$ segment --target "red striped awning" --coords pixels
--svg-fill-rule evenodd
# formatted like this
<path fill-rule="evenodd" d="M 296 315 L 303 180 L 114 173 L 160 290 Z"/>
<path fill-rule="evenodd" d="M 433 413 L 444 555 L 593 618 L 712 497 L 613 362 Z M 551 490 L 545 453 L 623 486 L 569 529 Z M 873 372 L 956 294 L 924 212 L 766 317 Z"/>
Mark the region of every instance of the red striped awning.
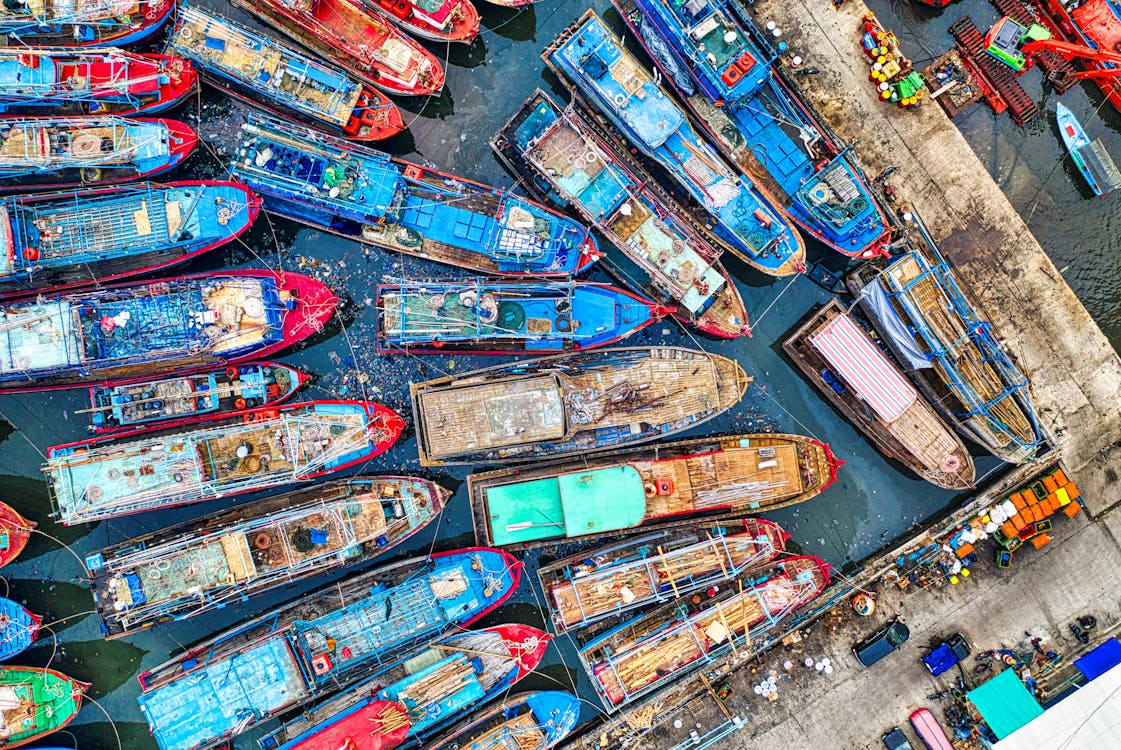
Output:
<path fill-rule="evenodd" d="M 916 391 L 903 377 L 898 370 L 876 346 L 863 331 L 846 316 L 841 316 L 830 322 L 811 338 L 810 342 L 842 380 L 860 395 L 884 422 L 891 424 L 917 399 Z"/>

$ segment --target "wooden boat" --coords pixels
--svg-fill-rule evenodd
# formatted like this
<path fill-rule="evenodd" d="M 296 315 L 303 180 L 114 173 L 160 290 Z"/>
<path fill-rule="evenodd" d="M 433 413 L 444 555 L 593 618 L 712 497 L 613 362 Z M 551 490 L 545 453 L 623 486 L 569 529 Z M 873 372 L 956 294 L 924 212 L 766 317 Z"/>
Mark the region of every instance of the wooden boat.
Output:
<path fill-rule="evenodd" d="M 151 115 L 178 105 L 196 89 L 197 75 L 190 63 L 180 58 L 156 54 L 136 54 L 117 49 L 20 48 L 0 51 L 0 114 L 9 115 Z"/>
<path fill-rule="evenodd" d="M 12 562 L 24 549 L 36 524 L 22 516 L 10 506 L 4 503 L 0 503 L 0 568 Z"/>
<path fill-rule="evenodd" d="M 713 229 L 743 260 L 762 272 L 780 277 L 798 272 L 804 267 L 805 249 L 800 236 L 780 207 L 749 178 L 730 169 L 717 151 L 693 129 L 683 109 L 658 85 L 640 62 L 623 46 L 592 9 L 565 30 L 541 55 L 549 67 L 588 105 L 595 108 L 605 125 L 616 128 L 628 144 L 656 164 L 682 189 L 705 208 L 714 224 Z"/>
<path fill-rule="evenodd" d="M 377 286 L 378 331 L 377 342 L 379 352 L 398 351 L 430 352 L 457 351 L 480 354 L 545 353 L 586 350 L 611 345 L 650 325 L 667 312 L 664 308 L 637 295 L 606 284 L 577 281 L 492 281 L 478 279 L 459 281 L 411 281 Z"/>
<path fill-rule="evenodd" d="M 574 695 L 561 691 L 540 691 L 511 696 L 495 706 L 467 719 L 465 723 L 434 743 L 427 746 L 426 750 L 548 750 L 557 746 L 575 727 L 580 715 L 580 700 Z"/>
<path fill-rule="evenodd" d="M 41 616 L 35 614 L 16 602 L 6 598 L 0 598 L 0 661 L 5 661 L 18 655 L 30 647 L 37 637 L 42 620 Z"/>
<path fill-rule="evenodd" d="M 709 140 L 741 174 L 759 182 L 801 229 L 846 256 L 867 258 L 886 253 L 888 222 L 853 156 L 836 142 L 812 111 L 780 79 L 770 68 L 775 52 L 751 18 L 733 6 L 714 3 L 685 7 L 643 0 L 612 0 L 626 24 L 668 81 L 673 82 L 696 123 L 705 130 Z M 689 86 L 680 86 L 675 71 L 684 71 Z"/>
<path fill-rule="evenodd" d="M 187 421 L 174 431 L 151 426 L 122 436 L 111 434 L 49 448 L 43 470 L 61 523 L 69 525 L 209 500 L 315 479 L 345 470 L 380 455 L 399 438 L 406 422 L 386 406 L 365 401 L 313 401 L 270 408 L 258 408 L 234 417 L 201 416 Z"/>
<path fill-rule="evenodd" d="M 626 538 L 618 543 L 583 551 L 541 567 L 538 572 L 554 627 L 558 633 L 588 626 L 603 619 L 633 610 L 685 597 L 760 569 L 784 552 L 788 534 L 776 523 L 762 519 L 742 518 L 716 523 L 697 522 Z"/>
<path fill-rule="evenodd" d="M 1058 101 L 1056 107 L 1057 122 L 1063 142 L 1076 168 L 1097 196 L 1105 195 L 1121 187 L 1121 172 L 1100 139 L 1091 140 L 1071 110 Z"/>
<path fill-rule="evenodd" d="M 181 374 L 158 379 L 131 379 L 89 388 L 91 406 L 73 413 L 91 415 L 93 431 L 101 432 L 147 427 L 159 421 L 161 428 L 171 428 L 201 415 L 233 414 L 257 407 L 272 406 L 287 400 L 312 377 L 308 374 L 288 366 L 272 362 L 252 362 L 245 364 Z"/>
<path fill-rule="evenodd" d="M 402 704 L 393 701 L 377 699 L 371 696 L 364 699 L 350 711 L 306 737 L 296 739 L 284 746 L 288 750 L 389 750 L 400 746 L 410 734 L 411 727 L 407 710 Z"/>
<path fill-rule="evenodd" d="M 1000 458 L 1013 464 L 1032 460 L 1044 440 L 1030 395 L 1029 381 L 1001 347 L 989 323 L 982 321 L 957 285 L 950 268 L 916 214 L 905 236 L 898 237 L 898 256 L 885 267 L 866 265 L 849 274 L 848 284 L 867 315 L 900 361 L 908 363 L 916 384 L 947 422 Z"/>
<path fill-rule="evenodd" d="M 29 118 L 6 118 L 0 121 L 0 192 L 26 191 L 39 189 L 107 185 L 118 185 L 123 182 L 149 178 L 167 171 L 181 163 L 195 148 L 199 137 L 190 127 L 180 121 L 165 119 L 131 119 L 116 117 L 33 117 Z"/>
<path fill-rule="evenodd" d="M 278 750 L 337 750 L 346 737 L 357 737 L 368 724 L 370 715 L 380 712 L 379 703 L 391 701 L 405 709 L 408 731 L 402 740 L 414 745 L 430 737 L 473 708 L 481 706 L 506 693 L 518 682 L 537 668 L 544 656 L 551 636 L 535 627 L 518 624 L 505 624 L 479 630 L 454 633 L 435 640 L 423 650 L 380 671 L 372 678 L 286 723 L 260 741 L 260 745 Z"/>
<path fill-rule="evenodd" d="M 479 33 L 480 19 L 478 12 L 469 0 L 363 0 L 366 7 L 380 13 L 403 30 L 426 40 L 437 42 L 455 42 L 472 43 Z"/>
<path fill-rule="evenodd" d="M 91 291 L 58 294 L 21 302 L 0 303 L 0 392 L 37 390 L 152 375 L 183 368 L 234 364 L 280 351 L 319 331 L 333 315 L 337 299 L 320 281 L 294 273 L 246 269 L 111 286 Z"/>
<path fill-rule="evenodd" d="M 180 3 L 174 30 L 169 34 L 166 50 L 191 61 L 207 82 L 251 105 L 352 140 L 371 141 L 392 137 L 406 129 L 400 112 L 394 103 L 372 86 L 360 82 L 342 70 L 322 63 L 269 37 L 208 11 Z"/>
<path fill-rule="evenodd" d="M 693 524 L 699 515 L 722 516 L 778 510 L 814 497 L 834 482 L 840 465 L 827 444 L 809 438 L 788 434 L 763 433 L 701 438 L 634 448 L 626 451 L 582 458 L 563 463 L 493 470 L 468 476 L 468 489 L 477 539 L 496 546 L 516 545 L 521 548 L 584 536 L 643 530 L 688 519 Z"/>
<path fill-rule="evenodd" d="M 783 350 L 813 386 L 884 454 L 901 462 L 925 480 L 946 489 L 963 490 L 973 486 L 975 474 L 972 458 L 964 445 L 906 379 L 895 364 L 888 359 L 857 324 L 850 319 L 838 301 L 833 299 L 813 314 L 783 344 Z"/>
<path fill-rule="evenodd" d="M 143 692 L 137 700 L 159 747 L 189 750 L 211 747 L 277 715 L 319 699 L 327 699 L 349 689 L 387 664 L 403 659 L 445 634 L 467 627 L 495 609 L 513 593 L 520 580 L 521 564 L 503 551 L 480 548 L 471 548 L 409 559 L 346 578 L 214 636 L 139 677 Z M 238 685 L 253 685 L 250 691 L 229 683 L 231 673 L 238 676 Z"/>
<path fill-rule="evenodd" d="M 341 236 L 378 247 L 489 274 L 568 277 L 590 266 L 600 256 L 590 230 L 575 221 L 512 193 L 398 159 L 381 152 L 265 116 L 250 114 L 244 137 L 229 171 L 264 198 L 266 210 Z"/>
<path fill-rule="evenodd" d="M 245 186 L 233 182 L 195 181 L 160 184 L 150 182 L 103 188 L 92 188 L 0 198 L 0 299 L 109 282 L 168 268 L 192 259 L 238 237 L 249 228 L 259 212 L 260 202 Z"/>
<path fill-rule="evenodd" d="M 706 333 L 723 338 L 740 337 L 750 332 L 746 309 L 737 287 L 719 260 L 722 251 L 709 241 L 701 212 L 692 212 L 659 188 L 656 182 L 627 154 L 596 133 L 594 125 L 573 108 L 563 109 L 538 89 L 490 142 L 502 162 L 531 190 L 546 199 L 574 209 L 601 232 L 644 274 L 638 284 L 641 291 L 664 305 L 674 307 L 674 317 Z M 633 285 L 633 271 L 623 279 Z"/>
<path fill-rule="evenodd" d="M 126 46 L 142 42 L 158 32 L 170 17 L 175 5 L 174 0 L 133 0 L 123 3 L 118 0 L 83 0 L 79 3 L 68 0 L 42 0 L 41 2 L 7 3 L 0 8 L 0 35 L 8 36 L 13 46 L 104 46 L 109 45 Z"/>
<path fill-rule="evenodd" d="M 701 351 L 669 346 L 613 348 L 536 359 L 482 369 L 456 377 L 447 377 L 410 385 L 421 465 L 530 461 L 542 457 L 554 458 L 624 447 L 669 436 L 701 424 L 737 404 L 751 381 L 736 361 Z"/>
<path fill-rule="evenodd" d="M 417 477 L 360 477 L 336 481 L 263 499 L 109 546 L 87 556 L 91 589 L 104 636 L 113 638 L 138 632 L 163 622 L 186 619 L 343 566 L 354 566 L 382 555 L 417 532 L 438 516 L 451 493 L 437 484 Z"/>
<path fill-rule="evenodd" d="M 773 629 L 785 618 L 817 597 L 829 583 L 829 565 L 813 556 L 790 556 L 775 564 L 763 574 L 747 573 L 732 584 L 716 587 L 687 601 L 648 610 L 616 627 L 596 636 L 581 646 L 579 652 L 594 686 L 606 708 L 611 711 L 634 701 L 730 652 L 746 656 L 752 654 L 751 643 Z"/>
<path fill-rule="evenodd" d="M 55 670 L 34 667 L 0 666 L 0 693 L 10 697 L 0 707 L 0 748 L 6 749 L 20 747 L 66 727 L 80 710 L 84 694 L 90 688 L 90 684 L 77 681 Z"/>
<path fill-rule="evenodd" d="M 444 86 L 445 72 L 439 60 L 430 52 L 386 21 L 383 15 L 367 10 L 356 0 L 232 0 L 234 5 L 276 28 L 325 59 L 333 61 L 387 93 L 419 96 L 439 93 Z"/>

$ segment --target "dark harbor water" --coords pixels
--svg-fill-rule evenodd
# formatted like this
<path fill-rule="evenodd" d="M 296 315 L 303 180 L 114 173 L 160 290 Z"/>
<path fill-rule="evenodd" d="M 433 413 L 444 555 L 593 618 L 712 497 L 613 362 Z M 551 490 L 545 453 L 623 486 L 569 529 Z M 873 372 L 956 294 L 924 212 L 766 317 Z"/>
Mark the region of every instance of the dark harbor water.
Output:
<path fill-rule="evenodd" d="M 138 673 L 157 664 L 180 648 L 331 579 L 320 579 L 208 615 L 126 639 L 102 641 L 79 559 L 101 546 L 223 507 L 216 503 L 71 528 L 55 525 L 38 469 L 46 447 L 84 437 L 85 421 L 71 412 L 86 405 L 84 390 L 0 397 L 0 498 L 39 523 L 40 530 L 17 563 L 2 571 L 8 583 L 7 595 L 43 615 L 52 632 L 16 663 L 50 666 L 94 684 L 89 705 L 67 732 L 39 744 L 97 749 L 154 747 L 136 704 Z M 728 343 L 699 337 L 670 322 L 654 325 L 626 344 L 670 343 L 700 347 L 738 359 L 755 381 L 741 406 L 701 430 L 750 432 L 771 428 L 825 439 L 845 462 L 838 483 L 820 497 L 771 516 L 789 530 L 802 551 L 822 556 L 838 567 L 868 555 L 915 524 L 960 499 L 923 482 L 879 454 L 782 359 L 780 343 L 797 321 L 829 296 L 807 279 L 773 280 L 729 260 L 756 327 L 753 338 Z M 382 277 L 451 277 L 454 270 L 374 250 L 264 216 L 244 239 L 183 270 L 198 272 L 230 266 L 300 269 L 325 281 L 347 300 L 325 333 L 277 359 L 315 373 L 316 380 L 302 398 L 370 398 L 408 414 L 408 381 L 473 369 L 490 361 L 459 357 L 378 356 L 374 350 L 374 286 Z M 555 81 L 542 73 L 539 51 L 588 5 L 570 0 L 546 0 L 517 12 L 480 3 L 483 35 L 473 46 L 433 47 L 448 63 L 447 87 L 441 97 L 400 101 L 411 130 L 382 146 L 386 150 L 483 182 L 509 186 L 515 182 L 494 159 L 486 142 L 537 86 L 560 94 Z M 1116 200 L 1094 200 L 1062 155 L 1050 93 L 1042 93 L 1037 73 L 1027 75 L 1028 87 L 1049 112 L 1025 129 L 977 104 L 957 122 L 1092 314 L 1115 343 L 1121 335 L 1121 241 Z M 171 179 L 220 176 L 236 141 L 246 108 L 209 91 L 176 114 L 199 128 L 205 144 Z M 968 0 L 939 15 L 908 3 L 871 3 L 916 62 L 936 56 L 951 45 L 944 28 L 968 11 L 982 28 L 998 17 L 986 2 Z M 399 555 L 449 549 L 474 542 L 464 491 L 459 490 L 441 519 L 416 537 Z M 1062 96 L 1090 132 L 1121 158 L 1118 116 L 1088 84 Z M 411 432 L 390 452 L 360 469 L 361 473 L 419 473 L 459 488 L 466 471 L 431 474 L 420 469 Z M 573 687 L 590 696 L 572 653 L 553 649 L 544 668 L 524 683 L 527 688 Z M 484 622 L 520 621 L 540 625 L 539 592 L 524 583 L 515 598 Z M 840 270 L 844 259 L 812 244 L 809 256 Z M 996 460 L 978 456 L 978 474 L 1001 469 Z M 622 25 L 613 11 L 606 16 L 617 31 Z M 591 6 L 605 12 L 609 4 L 598 0 Z M 235 746 L 255 747 L 245 736 Z M 589 702 L 583 718 L 596 714 Z"/>

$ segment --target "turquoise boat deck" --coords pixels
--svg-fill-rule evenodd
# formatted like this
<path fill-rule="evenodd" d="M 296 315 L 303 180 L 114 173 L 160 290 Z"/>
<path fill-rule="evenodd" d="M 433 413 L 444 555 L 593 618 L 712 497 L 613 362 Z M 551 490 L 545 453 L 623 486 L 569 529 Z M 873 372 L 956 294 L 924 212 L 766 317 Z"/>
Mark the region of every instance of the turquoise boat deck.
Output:
<path fill-rule="evenodd" d="M 715 220 L 719 236 L 765 270 L 780 270 L 804 253 L 796 235 L 779 210 L 747 179 L 736 176 L 717 153 L 690 125 L 683 110 L 656 85 L 647 72 L 608 30 L 597 16 L 590 14 L 573 33 L 549 53 L 549 61 L 574 82 L 580 93 L 591 98 L 610 120 L 623 130 L 631 142 L 663 167 Z"/>
<path fill-rule="evenodd" d="M 573 204 L 587 217 L 615 238 L 619 248 L 650 275 L 660 289 L 666 290 L 675 304 L 692 315 L 698 315 L 708 308 L 725 285 L 725 278 L 713 264 L 714 260 L 703 256 L 685 234 L 677 230 L 667 208 L 658 202 L 589 135 L 578 131 L 576 124 L 571 118 L 562 118 L 551 104 L 542 98 L 513 133 L 518 150 L 558 192 L 564 202 Z M 578 147 L 583 155 L 577 159 L 568 158 Z"/>
<path fill-rule="evenodd" d="M 503 546 L 559 537 L 571 538 L 591 534 L 600 534 L 632 528 L 644 520 L 647 507 L 642 477 L 634 467 L 623 465 L 523 482 L 489 487 L 486 492 L 486 513 L 494 545 Z"/>
<path fill-rule="evenodd" d="M 161 750 L 190 750 L 220 737 L 251 717 L 266 716 L 307 699 L 309 693 L 299 660 L 285 638 L 274 637 L 222 660 L 208 665 L 174 682 L 138 697 L 141 709 Z"/>

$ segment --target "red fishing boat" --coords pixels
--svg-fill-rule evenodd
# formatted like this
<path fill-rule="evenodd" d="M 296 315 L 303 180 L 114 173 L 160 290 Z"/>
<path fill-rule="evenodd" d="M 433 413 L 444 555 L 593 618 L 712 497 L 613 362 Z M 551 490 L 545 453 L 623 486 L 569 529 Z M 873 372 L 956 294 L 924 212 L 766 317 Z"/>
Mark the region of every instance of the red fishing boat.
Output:
<path fill-rule="evenodd" d="M 367 700 L 332 724 L 306 737 L 300 737 L 284 750 L 390 750 L 397 747 L 410 735 L 410 723 L 408 713 L 400 703 L 388 700 Z"/>
<path fill-rule="evenodd" d="M 159 31 L 170 17 L 175 6 L 174 0 L 64 0 L 37 0 L 33 2 L 4 3 L 0 13 L 0 35 L 6 36 L 12 46 L 45 45 L 72 47 L 81 46 L 131 45 L 144 41 Z"/>
<path fill-rule="evenodd" d="M 367 7 L 382 14 L 399 27 L 414 35 L 431 41 L 444 42 L 450 41 L 471 43 L 479 34 L 480 20 L 478 12 L 469 0 L 364 0 Z"/>
<path fill-rule="evenodd" d="M 177 105 L 193 92 L 197 83 L 197 75 L 191 63 L 180 58 L 161 54 L 136 54 L 117 49 L 93 50 L 77 49 L 22 48 L 0 51 L 0 113 L 12 115 L 114 115 L 153 114 Z"/>
<path fill-rule="evenodd" d="M 36 524 L 23 517 L 9 505 L 0 502 L 0 568 L 8 564 L 20 554 L 26 545 Z"/>
<path fill-rule="evenodd" d="M 232 0 L 234 5 L 270 24 L 318 54 L 337 63 L 388 93 L 407 95 L 434 95 L 443 88 L 445 76 L 443 68 L 436 57 L 385 20 L 380 13 L 369 12 L 352 0 Z"/>
<path fill-rule="evenodd" d="M 1063 40 L 1094 48 L 1106 53 L 1121 53 L 1121 4 L 1116 0 L 1036 0 L 1049 14 L 1048 20 L 1052 30 Z M 1108 59 L 1096 59 L 1089 55 L 1078 55 L 1078 64 L 1085 69 L 1079 76 L 1092 79 L 1115 109 L 1121 110 L 1121 65 Z"/>

